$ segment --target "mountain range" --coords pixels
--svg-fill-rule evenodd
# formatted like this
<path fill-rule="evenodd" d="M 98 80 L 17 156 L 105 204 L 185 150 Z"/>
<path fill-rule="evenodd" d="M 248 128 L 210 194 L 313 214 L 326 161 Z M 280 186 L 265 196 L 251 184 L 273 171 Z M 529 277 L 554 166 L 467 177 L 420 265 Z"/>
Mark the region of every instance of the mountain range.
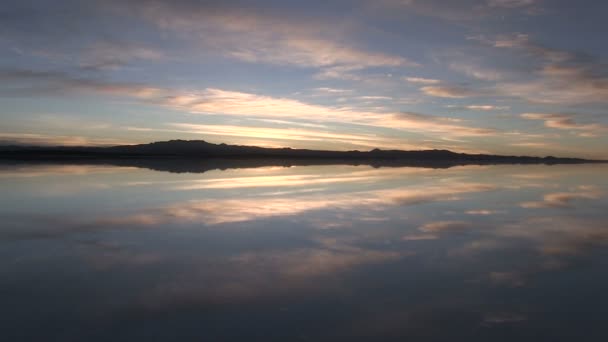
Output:
<path fill-rule="evenodd" d="M 12 145 L 0 146 L 0 160 L 16 162 L 54 162 L 103 163 L 117 165 L 146 167 L 150 169 L 178 172 L 203 172 L 211 169 L 259 166 L 317 165 L 338 164 L 384 166 L 415 166 L 440 168 L 470 164 L 563 164 L 596 163 L 605 161 L 571 158 L 493 155 L 489 154 L 472 154 L 458 153 L 447 150 L 417 150 L 411 151 L 374 149 L 370 151 L 331 151 L 285 148 L 266 148 L 254 146 L 215 144 L 200 140 L 172 140 L 145 144 L 102 147 L 76 146 L 34 146 Z"/>

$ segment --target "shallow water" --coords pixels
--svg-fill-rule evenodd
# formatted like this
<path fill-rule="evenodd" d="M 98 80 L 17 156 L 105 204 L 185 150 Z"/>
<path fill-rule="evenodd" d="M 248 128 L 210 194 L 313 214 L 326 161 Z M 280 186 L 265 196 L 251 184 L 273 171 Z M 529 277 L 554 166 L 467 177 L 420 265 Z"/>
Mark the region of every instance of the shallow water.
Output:
<path fill-rule="evenodd" d="M 0 167 L 0 298 L 3 341 L 133 341 L 138 340 L 257 341 L 402 341 L 406 340 L 469 341 L 607 341 L 608 287 L 608 167 L 603 165 L 527 166 L 465 166 L 446 169 L 351 166 L 266 167 L 195 173 L 167 173 L 138 168 L 96 165 L 7 165 Z"/>

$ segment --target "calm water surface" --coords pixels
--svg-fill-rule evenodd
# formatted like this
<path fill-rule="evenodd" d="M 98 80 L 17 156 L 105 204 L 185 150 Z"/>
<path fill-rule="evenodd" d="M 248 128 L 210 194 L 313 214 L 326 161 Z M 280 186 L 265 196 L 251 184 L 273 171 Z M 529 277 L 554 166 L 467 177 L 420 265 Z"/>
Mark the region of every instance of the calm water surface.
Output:
<path fill-rule="evenodd" d="M 178 174 L 129 167 L 72 165 L 0 166 L 0 316 L 3 341 L 396 341 L 608 341 L 608 167 L 600 165 L 546 166 L 472 166 L 443 169 L 336 166 L 268 167 Z"/>

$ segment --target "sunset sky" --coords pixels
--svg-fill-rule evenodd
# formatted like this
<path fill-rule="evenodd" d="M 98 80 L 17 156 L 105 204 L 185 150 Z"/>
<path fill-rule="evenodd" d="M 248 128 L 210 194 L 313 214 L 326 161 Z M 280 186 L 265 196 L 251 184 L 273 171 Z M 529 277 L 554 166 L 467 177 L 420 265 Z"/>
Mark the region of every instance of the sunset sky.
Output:
<path fill-rule="evenodd" d="M 7 1 L 0 9 L 0 142 L 5 143 L 76 145 L 130 144 L 173 139 L 200 139 L 216 143 L 341 150 L 400 149 L 448 149 L 460 152 L 570 156 L 608 158 L 608 19 L 608 0 L 499 0 L 189 1 L 108 0 L 104 1 Z"/>

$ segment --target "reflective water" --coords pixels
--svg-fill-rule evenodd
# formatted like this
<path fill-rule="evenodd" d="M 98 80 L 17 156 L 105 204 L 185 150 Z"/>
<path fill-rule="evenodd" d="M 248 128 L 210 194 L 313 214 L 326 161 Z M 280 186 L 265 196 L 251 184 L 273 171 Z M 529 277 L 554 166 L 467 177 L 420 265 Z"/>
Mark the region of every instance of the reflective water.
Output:
<path fill-rule="evenodd" d="M 3 341 L 186 341 L 364 341 L 569 341 L 575 338 L 586 341 L 608 340 L 608 271 L 608 166 L 598 165 L 544 166 L 468 166 L 445 169 L 336 166 L 267 167 L 178 174 L 131 167 L 71 165 L 1 166 L 0 172 L 0 295 Z"/>

